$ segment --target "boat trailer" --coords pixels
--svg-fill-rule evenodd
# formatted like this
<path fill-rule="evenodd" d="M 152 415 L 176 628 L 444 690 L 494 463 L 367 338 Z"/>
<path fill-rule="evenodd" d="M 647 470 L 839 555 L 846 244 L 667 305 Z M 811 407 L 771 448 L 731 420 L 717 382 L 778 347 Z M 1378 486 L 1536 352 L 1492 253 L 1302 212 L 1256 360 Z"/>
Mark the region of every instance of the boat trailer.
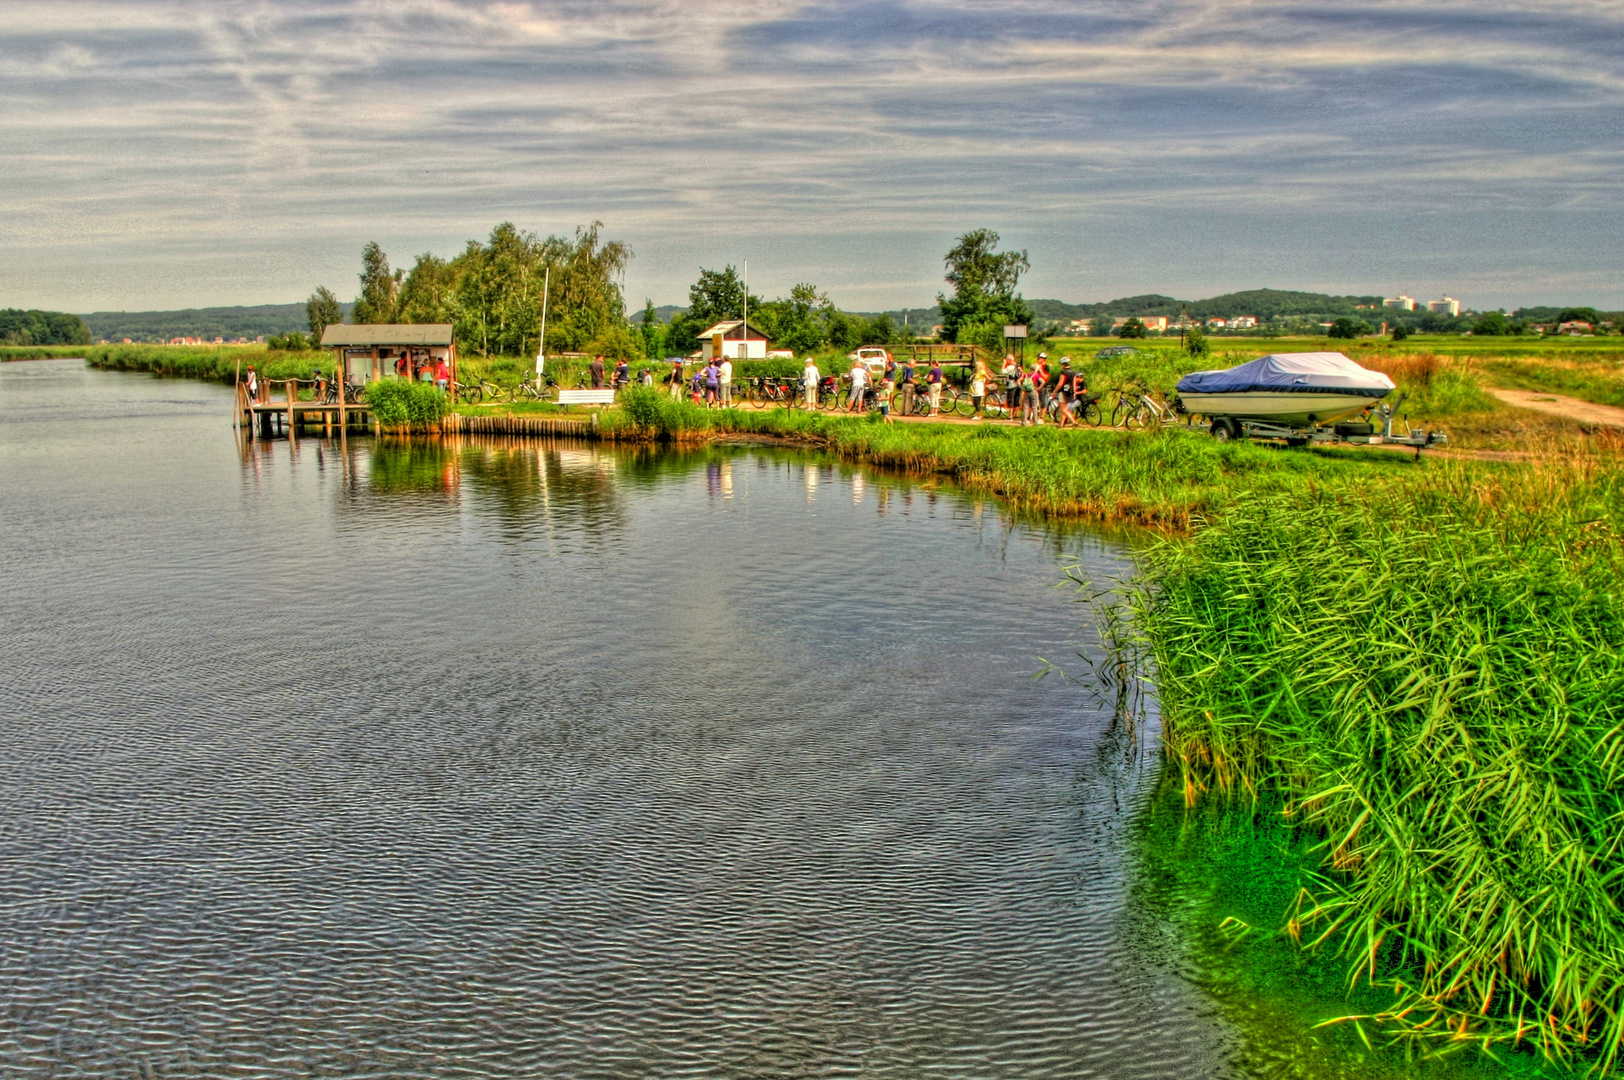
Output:
<path fill-rule="evenodd" d="M 1378 432 L 1375 424 L 1365 420 L 1299 427 L 1293 427 L 1239 417 L 1218 415 L 1211 416 L 1211 434 L 1220 441 L 1242 438 L 1263 438 L 1280 439 L 1290 446 L 1342 443 L 1364 445 L 1391 445 L 1414 447 L 1418 455 L 1423 448 L 1448 445 L 1445 431 L 1411 428 L 1405 423 L 1403 433 L 1394 433 L 1395 415 L 1409 394 L 1402 394 L 1391 406 L 1384 402 L 1378 405 L 1382 429 Z"/>

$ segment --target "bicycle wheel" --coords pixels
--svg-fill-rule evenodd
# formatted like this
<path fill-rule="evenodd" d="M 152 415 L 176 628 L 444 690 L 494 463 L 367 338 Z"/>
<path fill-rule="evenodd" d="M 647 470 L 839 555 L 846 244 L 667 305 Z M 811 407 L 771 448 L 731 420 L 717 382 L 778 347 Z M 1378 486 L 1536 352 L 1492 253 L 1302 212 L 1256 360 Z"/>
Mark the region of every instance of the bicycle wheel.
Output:
<path fill-rule="evenodd" d="M 1119 394 L 1112 406 L 1110 416 L 1110 426 L 1126 428 L 1129 415 L 1133 411 L 1131 401 Z"/>
<path fill-rule="evenodd" d="M 959 398 L 958 391 L 952 386 L 944 385 L 941 390 L 939 402 L 939 411 L 941 415 L 955 415 Z"/>
<path fill-rule="evenodd" d="M 1084 403 L 1078 410 L 1079 419 L 1090 426 L 1098 427 L 1104 422 L 1098 400 L 1091 400 Z"/>

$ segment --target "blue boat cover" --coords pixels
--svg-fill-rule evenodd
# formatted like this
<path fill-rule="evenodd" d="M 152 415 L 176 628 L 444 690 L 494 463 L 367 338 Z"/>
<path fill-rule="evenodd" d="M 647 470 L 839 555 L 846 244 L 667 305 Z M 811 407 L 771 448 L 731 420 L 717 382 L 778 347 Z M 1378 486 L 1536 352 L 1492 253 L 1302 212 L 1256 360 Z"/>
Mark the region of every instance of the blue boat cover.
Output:
<path fill-rule="evenodd" d="M 1271 354 L 1233 368 L 1192 373 L 1180 380 L 1176 388 L 1181 393 L 1235 393 L 1252 392 L 1291 393 L 1338 393 L 1379 399 L 1394 389 L 1395 384 L 1384 374 L 1364 369 L 1342 354 L 1331 352 L 1308 352 L 1291 354 Z"/>

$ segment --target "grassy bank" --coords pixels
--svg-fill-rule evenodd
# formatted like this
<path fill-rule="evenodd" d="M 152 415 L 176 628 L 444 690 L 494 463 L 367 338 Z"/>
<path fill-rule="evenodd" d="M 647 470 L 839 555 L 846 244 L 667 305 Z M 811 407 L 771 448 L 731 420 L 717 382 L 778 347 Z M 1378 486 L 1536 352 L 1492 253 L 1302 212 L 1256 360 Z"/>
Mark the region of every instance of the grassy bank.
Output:
<path fill-rule="evenodd" d="M 1138 611 L 1163 709 L 1166 747 L 1188 801 L 1279 799 L 1286 821 L 1314 841 L 1317 864 L 1286 917 L 1291 935 L 1340 957 L 1351 981 L 1388 991 L 1365 1017 L 1399 1039 L 1446 1046 L 1531 1047 L 1544 1055 L 1615 1067 L 1624 1043 L 1624 921 L 1616 903 L 1624 878 L 1624 521 L 1624 477 L 1614 444 L 1598 453 L 1509 467 L 1454 462 L 1391 484 L 1353 489 L 1330 484 L 1238 496 L 1220 517 L 1185 540 L 1156 542 L 1144 554 Z"/>

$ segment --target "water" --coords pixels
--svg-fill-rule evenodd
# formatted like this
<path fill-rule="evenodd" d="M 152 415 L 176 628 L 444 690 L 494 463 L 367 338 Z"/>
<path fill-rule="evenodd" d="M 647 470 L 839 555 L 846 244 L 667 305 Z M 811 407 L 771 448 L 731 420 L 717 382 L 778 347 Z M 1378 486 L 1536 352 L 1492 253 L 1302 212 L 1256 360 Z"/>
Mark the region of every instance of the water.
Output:
<path fill-rule="evenodd" d="M 0 1072 L 9 1077 L 101 1076 L 722 1077 L 1208 1077 L 1228 1072 L 1234 1041 L 1183 979 L 1170 927 L 1127 904 L 1125 816 L 1144 795 L 1147 760 L 1084 687 L 1031 674 L 1093 646 L 1072 596 L 1053 587 L 1064 556 L 1102 578 L 1124 572 L 1123 555 L 1097 539 L 1043 534 L 970 497 L 765 448 L 659 455 L 557 445 L 237 444 L 220 387 L 87 370 L 57 361 L 0 365 L 0 725 Z"/>

